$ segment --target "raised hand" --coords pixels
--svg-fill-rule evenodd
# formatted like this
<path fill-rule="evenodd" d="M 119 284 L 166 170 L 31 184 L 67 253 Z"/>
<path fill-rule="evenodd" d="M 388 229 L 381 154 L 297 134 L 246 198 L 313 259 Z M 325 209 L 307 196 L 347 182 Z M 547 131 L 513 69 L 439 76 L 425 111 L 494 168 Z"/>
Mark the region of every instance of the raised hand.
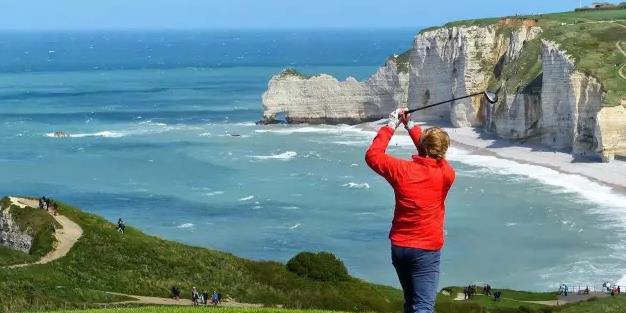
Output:
<path fill-rule="evenodd" d="M 406 118 L 404 116 L 404 112 L 408 109 L 404 108 L 398 108 L 390 113 L 389 116 L 389 121 L 387 125 L 392 128 L 395 129 L 399 126 L 400 123 L 404 123 L 402 121 L 402 119 Z"/>

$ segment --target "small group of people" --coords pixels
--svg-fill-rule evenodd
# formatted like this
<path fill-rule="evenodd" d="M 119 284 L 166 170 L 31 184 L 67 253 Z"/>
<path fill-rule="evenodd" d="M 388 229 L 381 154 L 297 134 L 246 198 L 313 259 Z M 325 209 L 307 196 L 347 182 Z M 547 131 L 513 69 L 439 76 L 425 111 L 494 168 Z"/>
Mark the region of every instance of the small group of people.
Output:
<path fill-rule="evenodd" d="M 52 199 L 45 197 L 47 196 L 42 196 L 38 201 L 39 210 L 40 209 L 45 210 L 52 213 L 55 217 L 58 213 L 58 207 L 56 201 L 55 203 Z"/>
<path fill-rule="evenodd" d="M 561 284 L 559 287 L 559 295 L 567 296 L 569 292 L 569 287 L 565 284 Z"/>
<path fill-rule="evenodd" d="M 471 285 L 464 287 L 463 291 L 464 295 L 464 300 L 469 300 L 470 298 L 476 294 L 476 286 L 474 285 Z"/>
<path fill-rule="evenodd" d="M 483 286 L 483 294 L 487 296 L 491 296 L 492 294 L 492 286 L 491 288 L 490 284 L 486 284 L 484 285 Z"/>
<path fill-rule="evenodd" d="M 210 304 L 217 305 L 221 302 L 221 294 L 218 292 L 214 290 L 210 296 L 209 295 L 208 291 L 205 291 L 201 293 L 195 288 L 197 287 L 193 287 L 192 290 L 192 301 L 194 305 L 208 305 L 210 300 Z M 180 292 L 179 295 L 180 297 Z"/>
<path fill-rule="evenodd" d="M 607 291 L 605 292 L 610 293 L 611 296 L 620 295 L 621 293 L 621 287 L 614 284 L 608 283 L 610 282 L 606 282 L 601 286 Z"/>
<path fill-rule="evenodd" d="M 484 284 L 481 289 L 482 289 L 482 294 L 486 296 L 492 296 L 493 294 L 495 302 L 500 300 L 501 293 L 500 291 L 492 292 L 492 288 L 490 284 Z M 464 298 L 464 300 L 469 300 L 475 295 L 476 295 L 479 287 L 477 285 L 473 284 L 474 285 L 469 285 L 463 288 Z"/>

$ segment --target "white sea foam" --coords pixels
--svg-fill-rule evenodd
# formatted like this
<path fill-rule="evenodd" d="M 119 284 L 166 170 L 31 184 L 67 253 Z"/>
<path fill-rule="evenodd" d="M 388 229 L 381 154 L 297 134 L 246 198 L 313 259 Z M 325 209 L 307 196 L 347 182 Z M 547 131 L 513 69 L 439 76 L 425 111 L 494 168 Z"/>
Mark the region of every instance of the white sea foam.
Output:
<path fill-rule="evenodd" d="M 370 187 L 371 186 L 367 183 L 360 183 L 350 182 L 340 186 L 345 187 L 352 189 L 369 189 Z"/>
<path fill-rule="evenodd" d="M 344 140 L 342 141 L 332 141 L 331 143 L 335 144 L 351 146 L 365 146 L 369 144 L 371 142 L 368 140 Z"/>
<path fill-rule="evenodd" d="M 205 133 L 200 133 L 198 136 L 204 137 L 213 135 L 209 132 L 203 132 Z"/>
<path fill-rule="evenodd" d="M 613 208 L 615 210 L 609 210 L 603 209 L 593 213 L 608 214 L 616 214 L 626 225 L 626 219 L 621 218 L 626 202 L 626 196 L 614 192 L 611 187 L 592 181 L 584 176 L 572 174 L 562 173 L 546 167 L 536 165 L 520 163 L 510 160 L 497 158 L 492 156 L 478 155 L 474 155 L 460 149 L 451 148 L 448 153 L 448 158 L 452 160 L 479 167 L 482 167 L 495 174 L 506 175 L 518 175 L 528 177 L 546 185 L 557 187 L 556 192 L 561 192 L 574 193 L 581 196 L 585 200 L 600 204 L 607 207 Z"/>
<path fill-rule="evenodd" d="M 307 133 L 319 133 L 336 134 L 340 134 L 348 132 L 353 132 L 360 133 L 364 131 L 354 126 L 345 125 L 329 126 L 304 126 L 300 127 L 288 126 L 279 126 L 275 125 L 268 129 L 259 129 L 254 132 L 261 133 L 271 133 L 282 134 Z"/>
<path fill-rule="evenodd" d="M 205 193 L 205 195 L 210 197 L 213 196 L 220 195 L 224 194 L 224 191 L 211 191 L 213 192 L 209 192 Z"/>
<path fill-rule="evenodd" d="M 257 156 L 251 156 L 249 157 L 257 159 L 262 160 L 268 160 L 272 159 L 285 161 L 290 160 L 297 156 L 297 153 L 293 151 L 288 151 L 278 154 L 274 154 L 265 156 L 261 155 Z"/>
<path fill-rule="evenodd" d="M 288 228 L 291 230 L 293 230 L 301 226 L 302 224 L 300 223 L 298 223 Z"/>
<path fill-rule="evenodd" d="M 246 201 L 254 199 L 254 196 L 252 195 L 248 196 L 238 199 L 240 200 L 238 201 Z"/>
<path fill-rule="evenodd" d="M 509 222 L 511 223 L 508 223 L 504 226 L 508 227 L 512 227 L 517 225 L 517 223 L 513 222 Z"/>
<path fill-rule="evenodd" d="M 186 223 L 176 226 L 176 228 L 183 229 L 190 228 L 194 227 L 194 224 L 192 223 Z"/>
<path fill-rule="evenodd" d="M 69 137 L 74 138 L 94 137 L 115 138 L 123 137 L 127 134 L 121 133 L 123 132 L 109 131 L 100 131 L 102 132 L 90 133 L 86 133 L 68 134 Z M 54 132 L 50 133 L 45 134 L 45 136 L 55 138 L 53 137 L 57 137 Z"/>

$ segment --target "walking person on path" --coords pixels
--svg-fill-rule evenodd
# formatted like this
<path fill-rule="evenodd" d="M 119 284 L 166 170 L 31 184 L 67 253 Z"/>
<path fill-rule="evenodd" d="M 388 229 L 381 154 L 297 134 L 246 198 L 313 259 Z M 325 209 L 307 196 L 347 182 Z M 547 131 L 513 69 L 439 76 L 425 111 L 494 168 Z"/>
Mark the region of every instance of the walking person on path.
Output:
<path fill-rule="evenodd" d="M 405 109 L 398 109 L 391 113 L 389 123 L 381 128 L 366 153 L 365 159 L 370 168 L 386 179 L 393 188 L 395 195 L 395 210 L 390 233 L 392 261 L 404 292 L 404 313 L 432 313 L 439 282 L 440 251 L 444 244 L 444 236 L 443 232 L 446 196 L 455 179 L 455 171 L 444 158 L 450 142 L 448 134 L 440 128 L 433 127 L 422 131 L 420 126 L 410 121 Z M 402 160 L 386 153 L 389 142 L 400 124 L 404 125 L 419 153 L 412 156 L 412 160 Z"/>
<path fill-rule="evenodd" d="M 123 218 L 119 218 L 118 220 L 117 227 L 118 225 L 117 230 L 117 231 L 122 233 L 123 234 L 125 230 L 125 224 L 123 220 L 121 219 Z"/>

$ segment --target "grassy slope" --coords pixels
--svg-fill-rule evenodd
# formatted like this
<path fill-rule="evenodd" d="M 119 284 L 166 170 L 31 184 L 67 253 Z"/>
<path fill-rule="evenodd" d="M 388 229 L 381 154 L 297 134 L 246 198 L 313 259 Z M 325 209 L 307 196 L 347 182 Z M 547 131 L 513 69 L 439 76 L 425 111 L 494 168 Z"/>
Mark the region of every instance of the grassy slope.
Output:
<path fill-rule="evenodd" d="M 133 308 L 111 309 L 93 309 L 85 310 L 63 311 L 58 312 L 71 313 L 103 313 L 107 312 L 124 313 L 150 313 L 154 312 L 165 313 L 202 313 L 209 312 L 232 313 L 326 313 L 330 312 L 341 313 L 340 311 L 307 310 L 289 309 L 263 308 L 251 308 L 247 309 L 237 308 L 211 307 L 137 307 Z"/>
<path fill-rule="evenodd" d="M 600 299 L 594 299 L 586 302 L 570 305 L 564 306 L 560 312 L 561 313 L 596 313 L 594 312 L 603 313 L 621 313 L 626 312 L 626 296 L 622 296 L 612 297 Z"/>
<path fill-rule="evenodd" d="M 55 227 L 61 227 L 49 214 L 39 209 L 27 207 L 25 208 L 20 208 L 16 206 L 11 206 L 8 198 L 3 198 L 0 202 L 0 207 L 4 210 L 9 210 L 15 222 L 20 229 L 28 233 L 34 237 L 33 245 L 29 254 L 13 250 L 0 246 L 0 266 L 22 263 L 31 262 L 38 259 L 51 250 L 55 241 L 54 235 Z"/>
<path fill-rule="evenodd" d="M 288 307 L 320 308 L 343 310 L 361 310 L 385 312 L 394 312 L 401 307 L 401 292 L 395 289 L 370 284 L 354 278 L 346 282 L 324 283 L 301 278 L 287 271 L 284 265 L 276 262 L 255 262 L 236 257 L 230 254 L 201 248 L 192 247 L 146 235 L 130 226 L 124 235 L 115 231 L 114 225 L 97 216 L 86 213 L 61 203 L 60 212 L 79 224 L 84 229 L 84 235 L 68 255 L 61 260 L 47 264 L 17 269 L 0 269 L 0 311 L 16 311 L 34 309 L 48 309 L 64 307 L 82 307 L 84 303 L 104 302 L 111 301 L 101 290 L 131 294 L 167 297 L 171 286 L 176 285 L 183 289 L 183 296 L 188 297 L 191 286 L 196 286 L 202 290 L 219 290 L 225 295 L 242 302 L 282 304 Z"/>
<path fill-rule="evenodd" d="M 519 304 L 512 301 L 508 301 L 499 302 L 498 306 L 493 305 L 493 301 L 487 300 L 491 305 L 486 309 L 468 302 L 457 302 L 447 306 L 440 305 L 437 310 L 438 313 L 481 313 L 486 312 L 495 313 L 534 312 L 584 313 L 621 313 L 625 311 L 626 305 L 626 296 L 614 297 L 592 300 L 586 302 L 558 307 L 542 307 L 530 305 L 524 305 L 525 309 L 519 310 Z M 199 307 L 136 307 L 134 308 L 110 309 L 100 309 L 69 311 L 59 311 L 65 313 L 106 313 L 110 312 L 121 313 L 190 313 L 210 312 L 212 311 L 224 313 L 327 313 L 332 311 L 283 309 L 267 308 L 254 309 Z M 476 302 L 483 302 L 482 299 Z"/>
<path fill-rule="evenodd" d="M 626 20 L 626 10 L 603 10 L 596 11 L 568 12 L 524 17 L 537 19 L 544 32 L 542 33 L 541 38 L 557 42 L 576 62 L 576 69 L 598 78 L 607 94 L 604 105 L 609 106 L 618 105 L 621 98 L 626 97 L 626 82 L 617 75 L 618 64 L 624 64 L 626 60 L 620 52 L 616 49 L 615 44 L 618 40 L 626 41 L 626 28 L 619 25 L 626 25 L 626 22 L 610 23 L 600 21 Z M 513 84 L 521 85 L 530 83 L 536 75 L 537 67 L 530 66 L 526 68 L 510 70 L 520 74 L 518 78 L 513 78 L 513 82 L 507 82 L 507 87 Z M 486 18 L 488 19 L 466 20 L 453 22 L 444 25 L 445 27 L 460 26 L 485 26 L 497 23 L 502 18 Z M 530 56 L 522 62 L 529 64 L 536 64 L 533 58 Z M 524 49 L 536 50 L 536 46 L 532 44 Z"/>

